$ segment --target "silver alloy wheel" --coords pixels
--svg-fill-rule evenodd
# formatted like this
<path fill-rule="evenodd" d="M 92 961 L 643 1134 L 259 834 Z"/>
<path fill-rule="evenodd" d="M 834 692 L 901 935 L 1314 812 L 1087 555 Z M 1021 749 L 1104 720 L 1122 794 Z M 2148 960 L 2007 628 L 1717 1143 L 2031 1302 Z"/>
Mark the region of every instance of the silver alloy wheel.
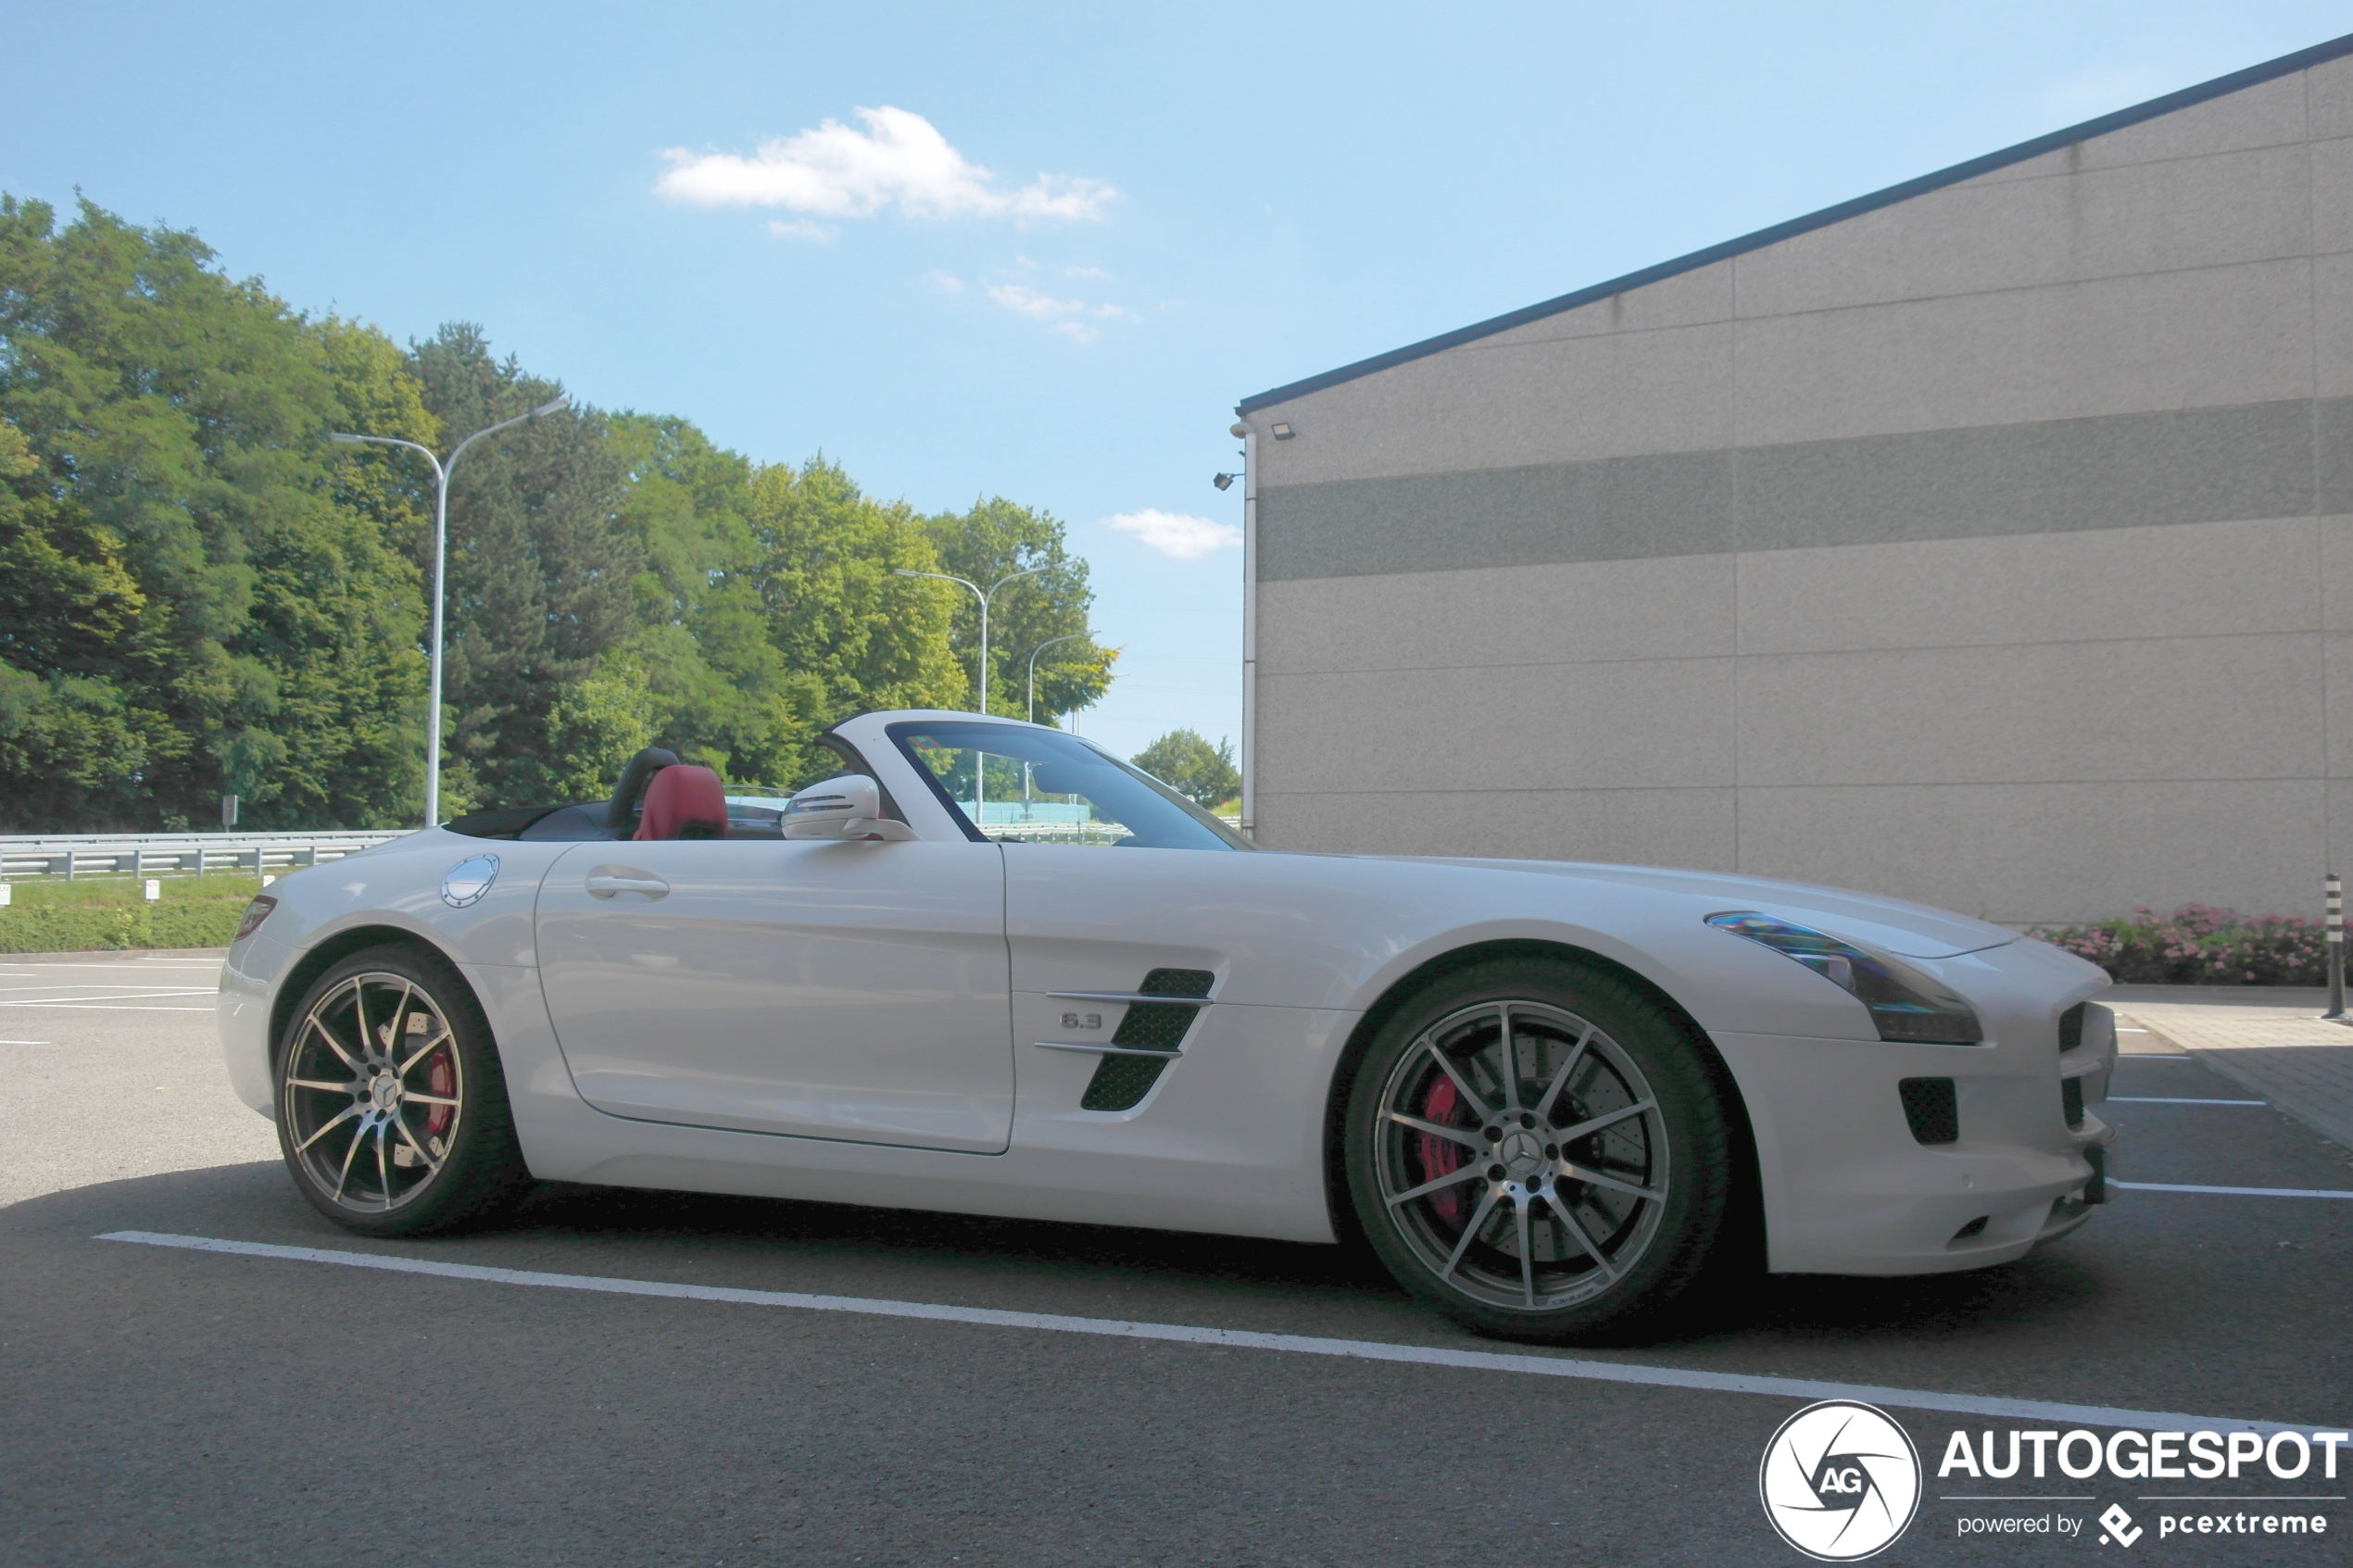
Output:
<path fill-rule="evenodd" d="M 303 1019 L 282 1068 L 281 1100 L 287 1147 L 297 1168 L 333 1205 L 356 1213 L 383 1214 L 407 1205 L 430 1186 L 445 1167 L 459 1131 L 464 1107 L 463 1065 L 445 1010 L 420 985 L 397 973 L 367 972 L 349 976 L 328 991 Z"/>
<path fill-rule="evenodd" d="M 1659 1227 L 1669 1180 L 1669 1140 L 1655 1094 L 1633 1059 L 1596 1025 L 1562 1009 L 1529 1000 L 1500 1000 L 1466 1006 L 1429 1026 L 1404 1050 L 1383 1089 L 1376 1147 L 1380 1196 L 1398 1235 L 1441 1284 L 1491 1308 L 1551 1311 L 1590 1300 L 1620 1282 L 1648 1248 Z"/>

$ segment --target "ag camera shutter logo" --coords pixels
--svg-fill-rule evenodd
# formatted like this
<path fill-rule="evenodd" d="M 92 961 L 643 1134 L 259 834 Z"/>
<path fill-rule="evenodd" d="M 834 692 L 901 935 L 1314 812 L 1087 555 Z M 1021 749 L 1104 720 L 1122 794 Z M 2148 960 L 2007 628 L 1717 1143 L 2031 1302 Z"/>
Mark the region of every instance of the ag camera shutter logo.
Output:
<path fill-rule="evenodd" d="M 1768 1444 L 1759 1469 L 1759 1495 L 1768 1520 L 1785 1542 L 1808 1558 L 1843 1563 L 1870 1557 L 1900 1538 L 1915 1517 L 1922 1491 L 1922 1468 L 1917 1450 L 1904 1428 L 1874 1406 L 1845 1400 L 1827 1400 L 1806 1407 L 1783 1423 Z"/>

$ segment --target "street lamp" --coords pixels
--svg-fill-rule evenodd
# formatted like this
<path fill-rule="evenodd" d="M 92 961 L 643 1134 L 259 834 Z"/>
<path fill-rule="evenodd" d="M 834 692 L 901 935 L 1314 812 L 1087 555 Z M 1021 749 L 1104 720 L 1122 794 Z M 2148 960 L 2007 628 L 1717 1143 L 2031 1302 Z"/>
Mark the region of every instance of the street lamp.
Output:
<path fill-rule="evenodd" d="M 1014 573 L 1000 580 L 985 591 L 973 582 L 948 574 L 895 568 L 896 574 L 909 577 L 930 578 L 960 583 L 975 593 L 980 604 L 979 713 L 988 714 L 988 629 L 990 604 L 996 592 L 1013 582 L 1055 570 L 1059 563 L 1051 564 Z"/>
<path fill-rule="evenodd" d="M 459 457 L 477 440 L 517 424 L 543 417 L 569 406 L 570 395 L 563 395 L 531 410 L 476 432 L 461 440 L 445 463 L 426 446 L 405 439 L 332 432 L 328 439 L 340 444 L 372 444 L 409 448 L 423 455 L 436 474 L 436 495 L 434 583 L 431 620 L 430 671 L 424 812 L 426 828 L 437 825 L 441 745 L 447 533 L 449 473 Z"/>
<path fill-rule="evenodd" d="M 1047 648 L 1063 642 L 1080 639 L 1091 635 L 1088 631 L 1050 639 L 1035 647 L 1028 659 L 1028 692 L 1027 719 L 1029 722 L 1035 723 L 1035 673 L 1038 655 Z"/>

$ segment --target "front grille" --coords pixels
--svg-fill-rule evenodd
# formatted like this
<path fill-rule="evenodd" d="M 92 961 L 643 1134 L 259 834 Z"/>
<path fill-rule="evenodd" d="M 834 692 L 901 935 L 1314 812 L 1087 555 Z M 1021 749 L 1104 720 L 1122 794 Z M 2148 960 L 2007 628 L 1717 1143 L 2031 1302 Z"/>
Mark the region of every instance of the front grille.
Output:
<path fill-rule="evenodd" d="M 2066 1124 L 2071 1129 L 2081 1129 L 2084 1120 L 2084 1107 L 2082 1078 L 2069 1077 L 2061 1081 L 2061 1103 Z"/>
<path fill-rule="evenodd" d="M 1907 1123 L 1917 1142 L 1929 1146 L 1957 1143 L 1958 1136 L 1957 1096 L 1954 1079 L 1947 1077 L 1906 1078 L 1899 1081 L 1899 1094 Z"/>
<path fill-rule="evenodd" d="M 2063 1012 L 2058 1019 L 2058 1043 L 2061 1055 L 2072 1051 L 2081 1047 L 2088 1003 L 2079 1002 Z"/>
<path fill-rule="evenodd" d="M 1081 1099 L 1081 1108 L 1088 1110 L 1115 1111 L 1132 1109 L 1148 1093 L 1168 1064 L 1168 1059 L 1107 1055 L 1102 1057 Z"/>

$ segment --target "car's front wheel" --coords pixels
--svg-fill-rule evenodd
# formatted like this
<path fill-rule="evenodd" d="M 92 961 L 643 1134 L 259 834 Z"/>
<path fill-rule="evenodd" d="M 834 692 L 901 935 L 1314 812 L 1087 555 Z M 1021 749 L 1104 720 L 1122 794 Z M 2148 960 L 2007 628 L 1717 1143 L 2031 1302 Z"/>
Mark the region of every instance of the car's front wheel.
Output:
<path fill-rule="evenodd" d="M 362 1234 L 392 1236 L 450 1229 L 496 1210 L 530 1182 L 515 1136 L 493 1035 L 474 997 L 452 967 L 434 954 L 410 947 L 383 947 L 348 956 L 317 978 L 290 1015 L 276 1056 L 281 1150 L 304 1197 L 334 1223 Z"/>
<path fill-rule="evenodd" d="M 1548 1342 L 1623 1335 L 1629 1325 L 1659 1326 L 1666 1308 L 1693 1284 L 1726 1237 L 1734 1195 L 1733 1132 L 1711 1067 L 1678 1022 L 1642 991 L 1602 969 L 1561 961 L 1507 958 L 1459 971 L 1428 987 L 1382 1027 L 1359 1065 L 1345 1117 L 1345 1160 L 1353 1209 L 1375 1251 L 1405 1288 L 1477 1331 Z"/>

